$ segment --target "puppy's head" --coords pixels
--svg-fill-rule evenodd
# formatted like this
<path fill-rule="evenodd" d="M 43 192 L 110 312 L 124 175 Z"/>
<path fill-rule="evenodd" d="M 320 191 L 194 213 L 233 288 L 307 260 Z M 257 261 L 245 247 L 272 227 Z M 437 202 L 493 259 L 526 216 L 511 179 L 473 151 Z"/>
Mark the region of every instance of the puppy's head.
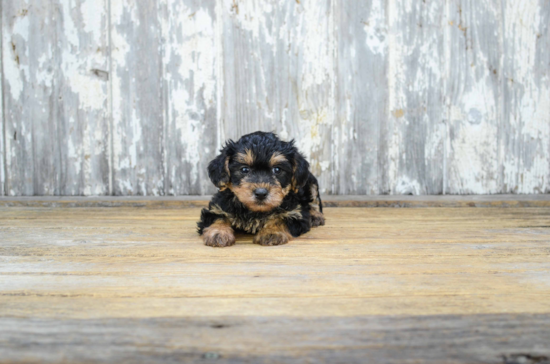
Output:
<path fill-rule="evenodd" d="M 268 212 L 279 206 L 287 194 L 292 191 L 296 192 L 305 185 L 309 176 L 309 164 L 294 145 L 294 140 L 287 142 L 282 141 L 273 133 L 256 132 L 244 136 L 236 142 L 229 140 L 216 158 L 209 163 L 208 170 L 209 176 L 212 181 L 220 190 L 229 189 L 234 193 L 241 203 L 245 205 L 249 210 L 257 212 Z"/>

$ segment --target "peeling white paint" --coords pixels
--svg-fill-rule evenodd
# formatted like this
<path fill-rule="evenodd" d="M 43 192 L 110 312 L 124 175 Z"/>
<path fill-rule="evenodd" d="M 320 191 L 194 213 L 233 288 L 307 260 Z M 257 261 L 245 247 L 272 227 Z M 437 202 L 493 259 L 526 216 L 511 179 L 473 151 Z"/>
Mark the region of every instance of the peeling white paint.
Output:
<path fill-rule="evenodd" d="M 29 50 L 27 46 L 29 39 L 29 29 L 30 25 L 28 16 L 15 17 L 12 29 L 3 32 L 3 64 L 4 70 L 3 74 L 5 78 L 6 83 L 9 87 L 12 99 L 17 100 L 22 96 L 24 83 L 29 82 L 30 71 L 28 65 Z"/>
<path fill-rule="evenodd" d="M 445 168 L 445 193 L 543 193 L 550 190 L 550 86 L 548 71 L 540 69 L 541 48 L 548 44 L 548 35 L 543 33 L 546 13 L 538 2 L 468 2 L 444 3 L 407 0 L 371 0 L 359 6 L 328 1 L 273 2 L 264 0 L 150 1 L 110 0 L 110 15 L 106 1 L 84 0 L 80 2 L 54 2 L 63 16 L 56 18 L 50 7 L 28 9 L 24 1 L 6 8 L 17 13 L 4 15 L 2 65 L 8 130 L 25 136 L 28 150 L 38 145 L 43 154 L 42 138 L 49 137 L 52 114 L 60 123 L 63 166 L 46 167 L 44 176 L 67 179 L 66 194 L 105 194 L 102 173 L 114 173 L 115 191 L 124 194 L 170 194 L 211 192 L 204 167 L 228 134 L 257 129 L 276 130 L 283 139 L 295 139 L 321 182 L 321 192 L 422 194 L 435 191 Z M 7 146 L 0 139 L 0 183 L 6 179 L 2 165 L 5 156 L 9 173 L 21 170 L 17 163 L 33 153 L 20 150 L 21 141 L 7 135 Z M 56 185 L 51 181 L 33 181 L 33 167 L 27 167 L 18 179 L 28 185 L 5 187 L 10 194 L 29 193 L 35 185 L 45 193 L 55 193 Z M 160 112 L 149 115 L 139 103 L 150 81 L 163 87 L 147 101 Z M 57 41 L 45 39 L 37 53 L 34 49 L 36 22 L 45 30 L 56 29 Z M 366 142 L 364 124 L 373 120 L 363 114 L 372 109 L 380 119 Z M 158 48 L 135 37 L 139 30 L 158 41 Z M 101 170 L 101 161 L 112 157 L 111 171 Z M 381 69 L 388 73 L 386 78 L 364 77 Z M 114 125 L 106 137 L 105 121 L 112 116 Z M 349 8 L 364 12 L 361 16 L 343 14 Z M 62 100 L 63 108 L 49 105 L 50 100 Z M 109 30 L 113 46 L 109 56 L 107 42 Z M 29 100 L 33 100 L 32 113 L 19 113 L 29 107 Z M 355 22 L 342 31 L 345 19 Z M 373 96 L 386 93 L 385 97 L 373 102 Z M 160 143 L 153 148 L 145 142 Z"/>
<path fill-rule="evenodd" d="M 372 0 L 371 5 L 371 17 L 367 20 L 363 21 L 364 26 L 363 28 L 366 34 L 366 43 L 371 52 L 375 55 L 385 55 L 387 48 L 387 25 L 383 10 L 386 5 L 382 0 Z"/>

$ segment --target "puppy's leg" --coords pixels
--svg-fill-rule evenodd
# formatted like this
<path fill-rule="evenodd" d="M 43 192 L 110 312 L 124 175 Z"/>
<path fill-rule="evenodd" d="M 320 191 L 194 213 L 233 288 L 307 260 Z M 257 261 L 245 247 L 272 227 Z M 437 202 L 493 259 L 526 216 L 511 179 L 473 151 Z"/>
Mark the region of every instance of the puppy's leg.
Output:
<path fill-rule="evenodd" d="M 235 244 L 235 239 L 234 232 L 230 224 L 227 221 L 219 219 L 221 220 L 216 220 L 213 224 L 203 230 L 203 237 L 205 245 L 215 247 L 224 247 L 231 246 Z"/>
<path fill-rule="evenodd" d="M 324 216 L 322 212 L 322 204 L 318 188 L 317 182 L 315 182 L 310 184 L 310 188 L 312 201 L 310 205 L 311 226 L 314 227 L 325 225 L 325 220 Z"/>
<path fill-rule="evenodd" d="M 230 246 L 235 244 L 235 239 L 234 232 L 230 224 L 225 217 L 226 216 L 219 215 L 207 209 L 203 209 L 201 215 L 201 219 L 198 224 L 198 231 L 203 237 L 205 245 L 215 247 L 223 247 Z"/>
<path fill-rule="evenodd" d="M 292 236 L 289 231 L 287 225 L 283 219 L 277 217 L 270 220 L 265 225 L 258 233 L 254 238 L 253 241 L 256 244 L 267 246 L 282 245 L 287 243 L 291 240 Z"/>

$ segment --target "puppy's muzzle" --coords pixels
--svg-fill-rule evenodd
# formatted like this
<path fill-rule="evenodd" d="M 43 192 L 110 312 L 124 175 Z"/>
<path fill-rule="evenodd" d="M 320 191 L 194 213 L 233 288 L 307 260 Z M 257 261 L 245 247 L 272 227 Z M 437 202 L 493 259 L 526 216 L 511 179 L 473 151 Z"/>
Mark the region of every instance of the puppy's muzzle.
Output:
<path fill-rule="evenodd" d="M 254 193 L 254 195 L 258 201 L 261 201 L 265 200 L 269 192 L 266 188 L 257 188 L 253 191 Z"/>

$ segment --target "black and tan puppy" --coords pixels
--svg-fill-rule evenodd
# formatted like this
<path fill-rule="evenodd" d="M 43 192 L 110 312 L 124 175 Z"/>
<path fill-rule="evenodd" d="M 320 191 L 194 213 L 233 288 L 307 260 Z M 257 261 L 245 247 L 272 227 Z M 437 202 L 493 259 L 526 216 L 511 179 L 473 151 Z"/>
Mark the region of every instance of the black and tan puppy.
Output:
<path fill-rule="evenodd" d="M 243 136 L 238 142 L 229 140 L 216 158 L 210 162 L 208 169 L 209 177 L 220 190 L 213 196 L 208 208 L 202 210 L 201 219 L 198 223 L 198 231 L 203 237 L 206 245 L 216 247 L 232 246 L 235 242 L 234 230 L 255 234 L 254 243 L 267 246 L 284 244 L 315 227 L 325 223 L 317 180 L 309 171 L 309 164 L 294 145 L 294 141 L 286 142 L 282 141 L 273 133 L 257 132 Z"/>

